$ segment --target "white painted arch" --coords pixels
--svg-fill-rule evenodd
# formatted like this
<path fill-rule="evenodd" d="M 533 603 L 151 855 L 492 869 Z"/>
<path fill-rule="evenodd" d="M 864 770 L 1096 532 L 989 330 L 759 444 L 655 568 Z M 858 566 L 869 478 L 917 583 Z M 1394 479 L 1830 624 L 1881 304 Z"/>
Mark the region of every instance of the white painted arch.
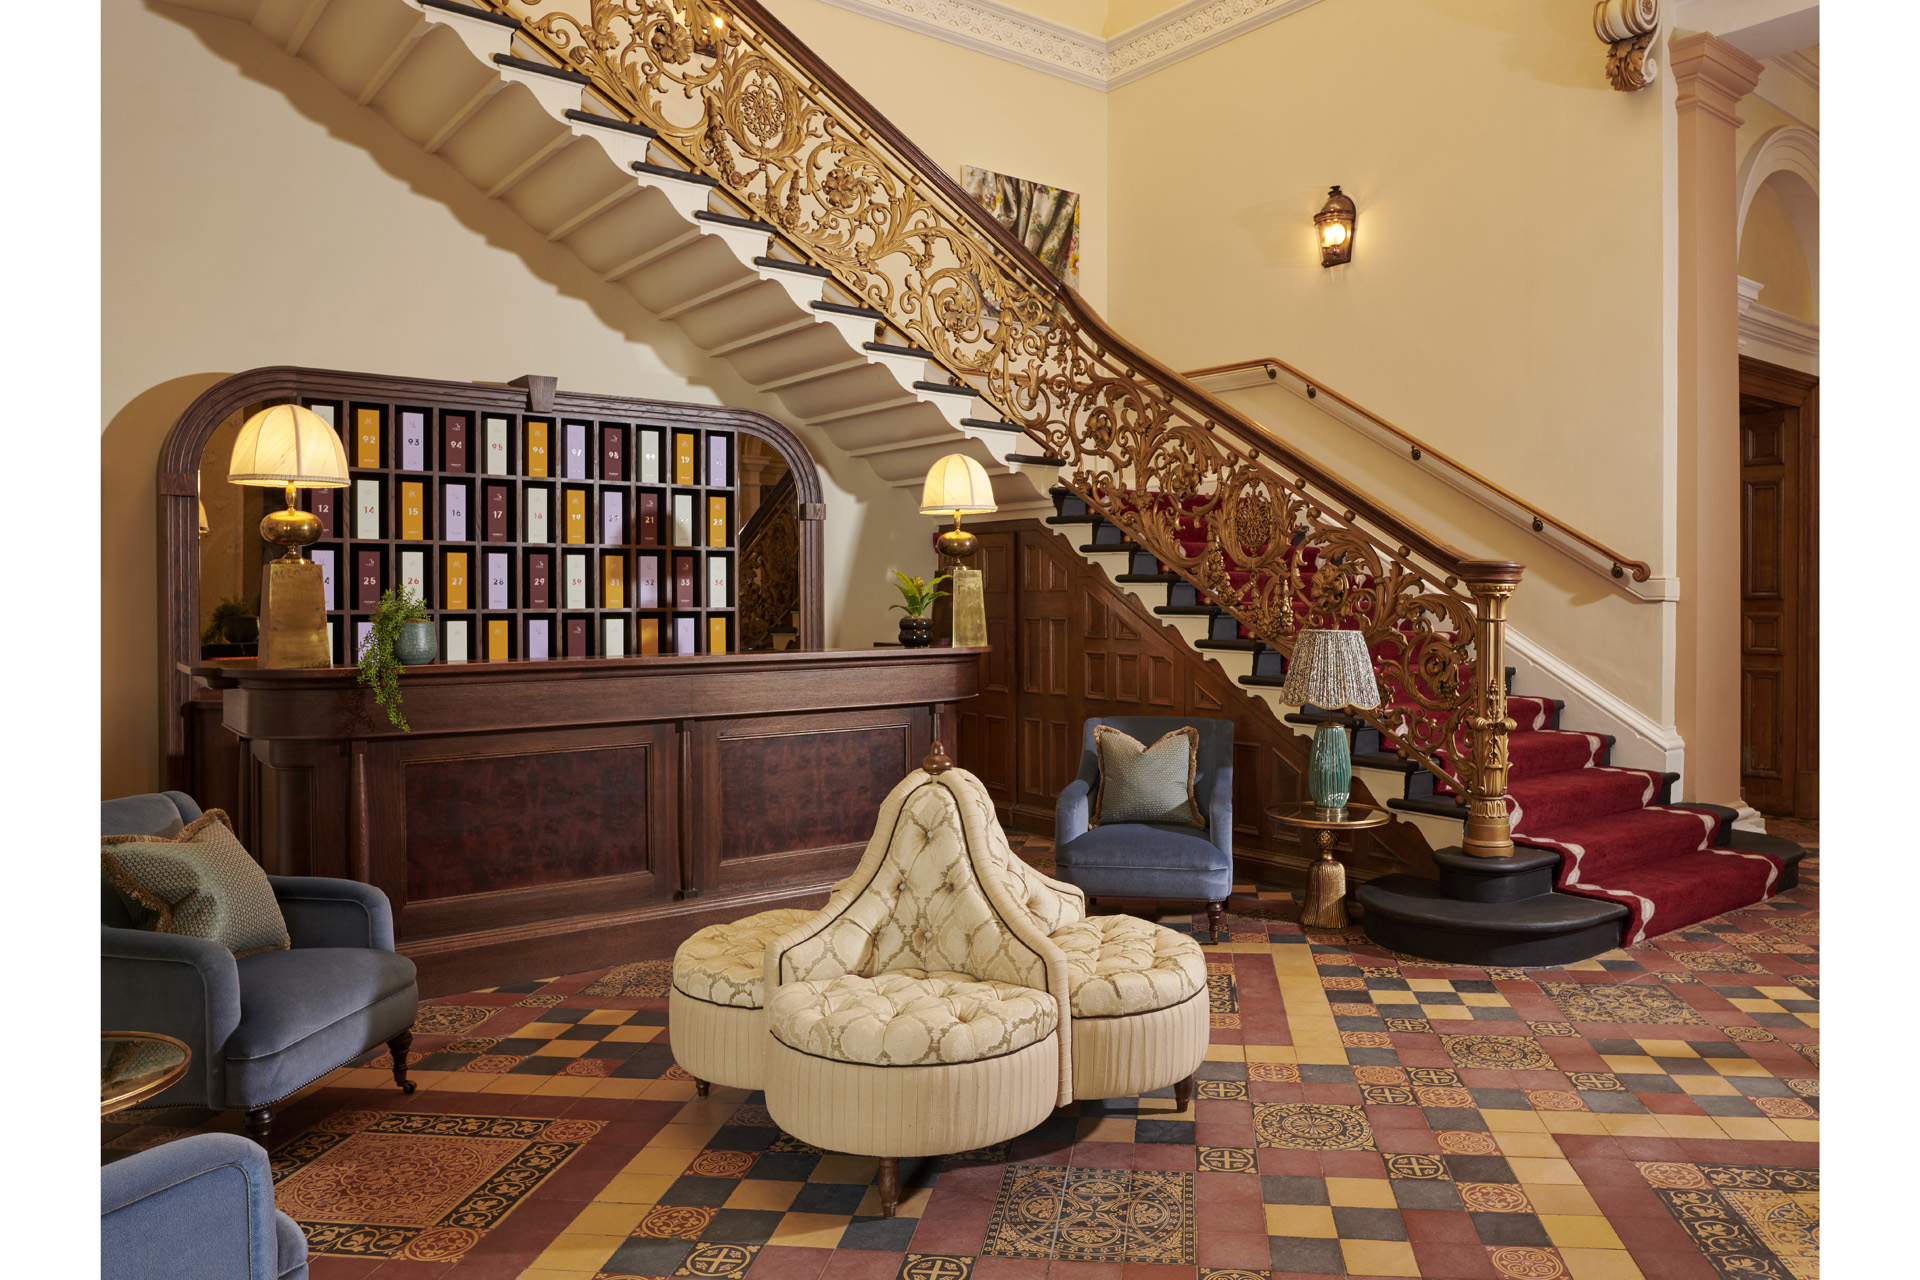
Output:
<path fill-rule="evenodd" d="M 1739 194 L 1736 248 L 1743 233 L 1749 209 L 1760 188 L 1780 174 L 1785 178 L 1772 184 L 1788 210 L 1808 266 L 1810 283 L 1816 299 L 1819 294 L 1819 134 L 1795 124 L 1769 130 L 1743 161 L 1736 178 Z"/>

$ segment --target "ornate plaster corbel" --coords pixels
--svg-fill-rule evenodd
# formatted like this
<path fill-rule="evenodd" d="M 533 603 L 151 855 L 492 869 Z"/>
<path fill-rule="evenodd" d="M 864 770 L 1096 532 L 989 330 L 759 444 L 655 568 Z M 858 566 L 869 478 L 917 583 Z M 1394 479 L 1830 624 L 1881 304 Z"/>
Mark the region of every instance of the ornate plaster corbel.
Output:
<path fill-rule="evenodd" d="M 1607 77 L 1616 91 L 1629 92 L 1646 87 L 1657 78 L 1658 64 L 1652 47 L 1659 23 L 1659 0 L 1597 0 L 1594 11 L 1594 28 L 1599 39 L 1610 46 L 1607 61 Z"/>

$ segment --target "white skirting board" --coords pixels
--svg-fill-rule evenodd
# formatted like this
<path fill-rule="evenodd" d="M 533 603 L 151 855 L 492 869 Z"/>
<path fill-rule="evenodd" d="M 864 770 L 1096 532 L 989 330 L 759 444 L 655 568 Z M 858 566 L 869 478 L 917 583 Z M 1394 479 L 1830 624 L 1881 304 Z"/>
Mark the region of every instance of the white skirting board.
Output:
<path fill-rule="evenodd" d="M 1612 764 L 1633 768 L 1684 773 L 1685 745 L 1675 726 L 1658 723 L 1509 625 L 1506 632 L 1507 656 L 1515 671 L 1513 686 L 1517 693 L 1559 699 L 1565 703 L 1560 723 L 1585 732 L 1611 734 L 1616 739 L 1610 758 Z"/>

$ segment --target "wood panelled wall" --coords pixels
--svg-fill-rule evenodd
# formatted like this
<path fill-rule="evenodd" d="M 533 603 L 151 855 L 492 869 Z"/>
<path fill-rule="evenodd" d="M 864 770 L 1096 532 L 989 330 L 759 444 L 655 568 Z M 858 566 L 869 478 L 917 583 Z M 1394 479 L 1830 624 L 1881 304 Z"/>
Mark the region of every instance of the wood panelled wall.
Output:
<path fill-rule="evenodd" d="M 1088 717 L 1115 715 L 1181 715 L 1230 719 L 1235 725 L 1234 811 L 1236 860 L 1243 878 L 1300 881 L 1310 852 L 1296 836 L 1265 816 L 1267 807 L 1307 798 L 1304 777 L 1309 738 L 1282 723 L 1264 700 L 1251 696 L 1213 661 L 1206 659 L 1052 529 L 1037 522 L 997 522 L 971 526 L 981 539 L 974 566 L 983 570 L 990 652 L 982 657 L 978 697 L 959 704 L 959 762 L 983 779 L 1006 826 L 1052 834 L 1056 796 L 1078 772 L 1082 726 Z M 1412 824 L 1395 822 L 1371 835 L 1363 834 L 1347 866 L 1361 880 L 1396 871 L 1435 874 L 1428 842 Z M 1356 780 L 1354 801 L 1378 804 Z"/>

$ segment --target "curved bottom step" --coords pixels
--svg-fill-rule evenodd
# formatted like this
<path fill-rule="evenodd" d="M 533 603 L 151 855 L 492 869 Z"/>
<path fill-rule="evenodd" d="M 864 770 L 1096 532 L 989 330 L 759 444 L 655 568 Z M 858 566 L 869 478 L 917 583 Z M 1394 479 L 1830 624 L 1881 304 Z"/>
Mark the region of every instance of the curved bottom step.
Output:
<path fill-rule="evenodd" d="M 1394 874 L 1360 884 L 1354 895 L 1364 909 L 1362 923 L 1369 939 L 1389 949 L 1441 961 L 1482 966 L 1539 966 L 1564 964 L 1586 959 L 1620 947 L 1626 907 L 1551 892 L 1510 902 L 1474 902 L 1445 897 L 1438 882 L 1408 874 Z"/>

